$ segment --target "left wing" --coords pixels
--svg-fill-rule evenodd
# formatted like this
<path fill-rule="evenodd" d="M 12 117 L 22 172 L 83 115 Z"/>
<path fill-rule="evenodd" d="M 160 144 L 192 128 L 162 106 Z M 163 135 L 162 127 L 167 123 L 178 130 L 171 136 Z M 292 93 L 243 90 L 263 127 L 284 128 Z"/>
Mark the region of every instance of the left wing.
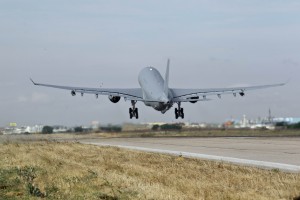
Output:
<path fill-rule="evenodd" d="M 201 101 L 210 100 L 205 97 L 208 96 L 213 95 L 217 95 L 221 98 L 221 94 L 233 94 L 235 97 L 237 92 L 239 94 L 243 97 L 245 95 L 245 91 L 251 90 L 262 89 L 266 88 L 282 86 L 286 84 L 287 83 L 279 83 L 281 84 L 262 85 L 254 86 L 242 87 L 222 88 L 201 89 L 171 89 L 171 91 L 173 95 L 173 102 L 183 102 L 192 101 Z"/>
<path fill-rule="evenodd" d="M 127 100 L 144 101 L 141 88 L 124 88 L 120 89 L 116 88 L 93 88 L 81 87 L 65 86 L 55 85 L 39 83 L 34 82 L 32 79 L 30 79 L 34 85 L 48 87 L 60 89 L 70 90 L 74 95 L 77 93 L 83 94 L 88 93 L 86 94 L 104 95 L 108 95 L 124 97 Z"/>

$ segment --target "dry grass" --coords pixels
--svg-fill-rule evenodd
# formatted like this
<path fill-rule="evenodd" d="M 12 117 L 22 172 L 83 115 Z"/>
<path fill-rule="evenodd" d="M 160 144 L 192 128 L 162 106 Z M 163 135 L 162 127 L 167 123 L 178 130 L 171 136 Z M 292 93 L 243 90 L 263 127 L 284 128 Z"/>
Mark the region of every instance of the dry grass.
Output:
<path fill-rule="evenodd" d="M 159 154 L 126 150 L 113 147 L 100 147 L 75 143 L 42 142 L 21 144 L 13 143 L 7 143 L 0 145 L 0 199 L 35 199 L 39 196 L 49 199 L 143 199 L 292 199 L 300 196 L 300 174 L 283 173 L 276 170 L 263 170 L 255 168 L 232 165 L 218 162 L 206 161 Z"/>

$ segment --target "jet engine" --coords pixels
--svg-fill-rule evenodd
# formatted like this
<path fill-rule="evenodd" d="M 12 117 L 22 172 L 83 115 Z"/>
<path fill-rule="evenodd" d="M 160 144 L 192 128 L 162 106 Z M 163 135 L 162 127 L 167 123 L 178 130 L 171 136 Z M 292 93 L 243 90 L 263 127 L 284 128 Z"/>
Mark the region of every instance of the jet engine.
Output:
<path fill-rule="evenodd" d="M 76 93 L 73 89 L 71 92 L 72 97 L 73 96 L 77 95 L 76 94 Z"/>
<path fill-rule="evenodd" d="M 192 100 L 195 99 L 193 100 L 198 100 L 199 98 L 199 96 L 195 96 L 193 97 L 187 98 Z M 190 103 L 196 103 L 198 101 L 190 101 Z"/>
<path fill-rule="evenodd" d="M 120 101 L 121 97 L 119 96 L 113 96 L 111 95 L 108 97 L 111 102 L 116 103 Z"/>

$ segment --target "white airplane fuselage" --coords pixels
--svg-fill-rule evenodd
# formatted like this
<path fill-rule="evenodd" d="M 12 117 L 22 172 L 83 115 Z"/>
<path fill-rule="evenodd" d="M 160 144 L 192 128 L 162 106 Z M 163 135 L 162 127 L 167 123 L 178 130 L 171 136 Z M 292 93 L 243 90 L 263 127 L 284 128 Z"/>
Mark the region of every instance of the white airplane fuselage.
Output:
<path fill-rule="evenodd" d="M 167 95 L 164 90 L 164 86 L 165 82 L 158 70 L 152 67 L 147 67 L 143 69 L 142 69 L 140 73 L 139 72 L 138 80 L 143 93 L 143 99 L 147 101 L 144 102 L 146 106 L 150 106 L 154 108 L 155 110 L 160 111 L 164 113 L 171 108 L 173 104 L 172 99 L 172 95 L 170 91 L 168 89 Z"/>

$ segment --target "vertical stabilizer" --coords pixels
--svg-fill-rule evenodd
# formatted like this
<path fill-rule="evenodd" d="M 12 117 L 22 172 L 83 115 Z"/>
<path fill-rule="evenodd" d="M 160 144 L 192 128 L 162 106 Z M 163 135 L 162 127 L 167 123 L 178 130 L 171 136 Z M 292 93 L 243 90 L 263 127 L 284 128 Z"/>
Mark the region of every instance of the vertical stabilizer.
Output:
<path fill-rule="evenodd" d="M 169 90 L 169 85 L 168 87 L 169 79 L 169 71 L 170 59 L 168 59 L 167 64 L 166 72 L 165 76 L 164 85 L 164 92 L 168 98 Z"/>

